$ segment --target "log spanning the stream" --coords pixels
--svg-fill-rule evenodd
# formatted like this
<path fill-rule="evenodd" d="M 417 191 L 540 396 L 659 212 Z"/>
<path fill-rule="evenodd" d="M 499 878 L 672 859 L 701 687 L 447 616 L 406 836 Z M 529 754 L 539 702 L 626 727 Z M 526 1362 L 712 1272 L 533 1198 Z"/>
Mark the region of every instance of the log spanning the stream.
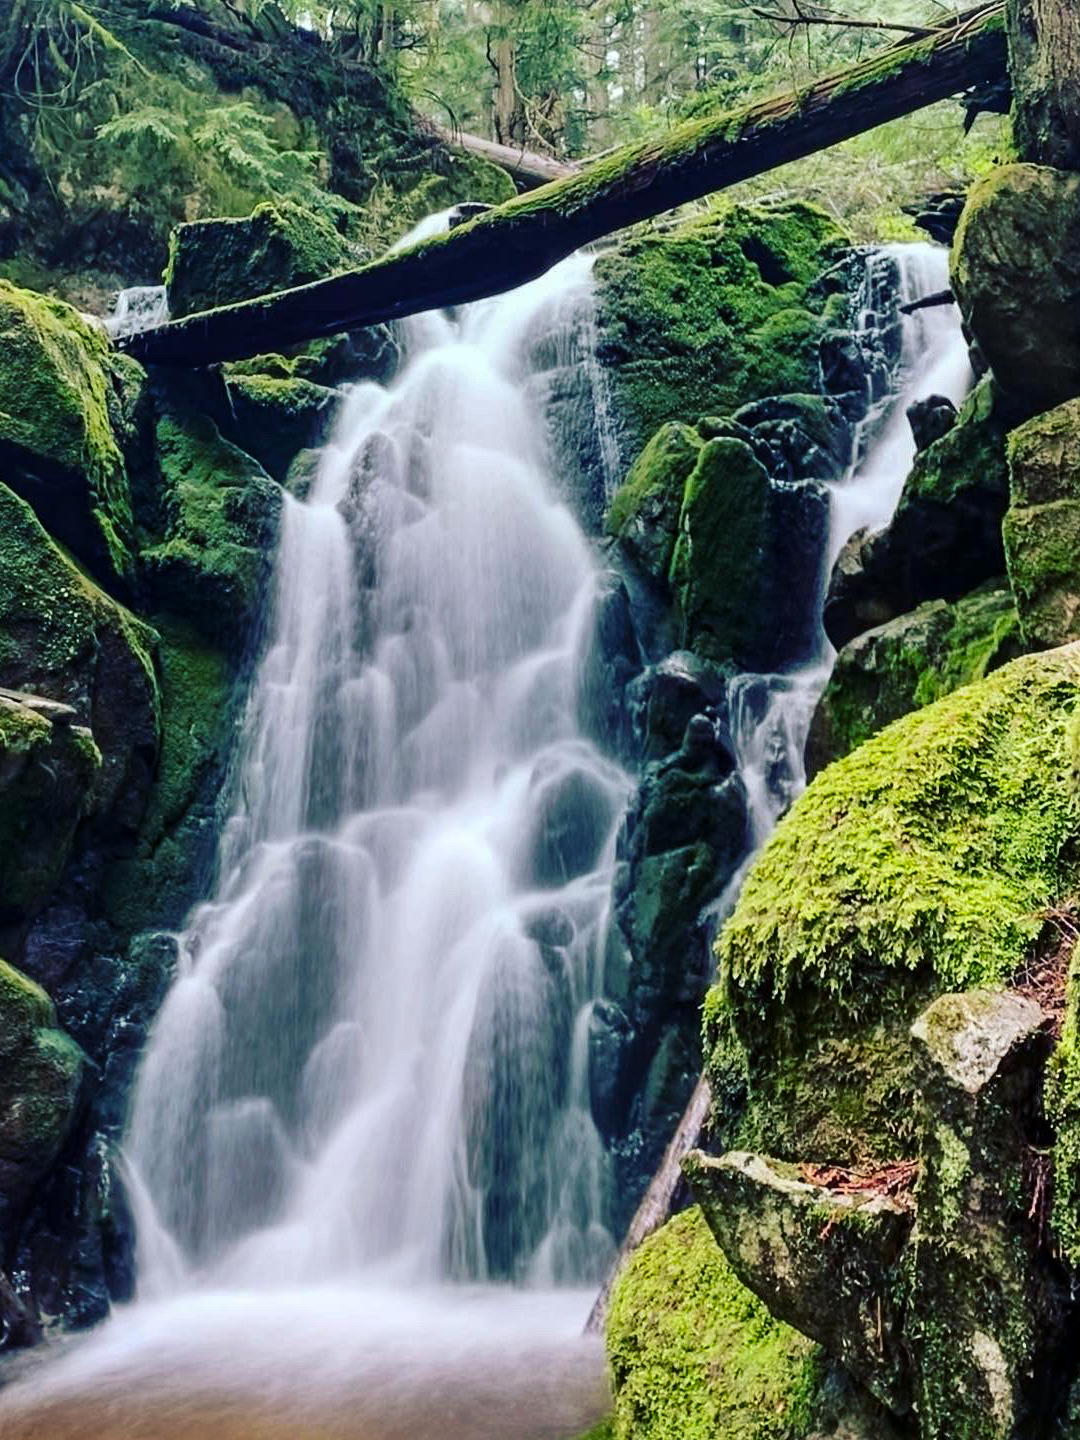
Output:
<path fill-rule="evenodd" d="M 885 49 L 806 87 L 740 109 L 686 121 L 658 138 L 632 144 L 582 168 L 579 172 L 511 200 L 450 231 L 328 279 L 185 318 L 117 341 L 118 347 L 146 364 L 200 366 L 282 349 L 314 338 L 498 295 L 536 277 L 579 248 L 613 232 L 822 149 L 1007 73 L 1007 50 L 1003 0 L 991 0 L 915 42 Z"/>

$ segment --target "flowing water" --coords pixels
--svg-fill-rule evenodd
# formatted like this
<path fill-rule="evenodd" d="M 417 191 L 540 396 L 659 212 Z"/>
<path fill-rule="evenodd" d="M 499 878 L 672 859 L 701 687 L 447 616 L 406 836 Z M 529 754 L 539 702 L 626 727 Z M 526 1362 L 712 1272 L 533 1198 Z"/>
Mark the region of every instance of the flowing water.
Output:
<path fill-rule="evenodd" d="M 586 1027 L 599 986 L 616 830 L 631 781 L 580 734 L 576 687 L 593 615 L 594 567 L 582 530 L 555 490 L 569 436 L 547 433 L 567 366 L 589 375 L 589 259 L 578 256 L 522 290 L 455 315 L 422 315 L 402 328 L 403 366 L 391 387 L 360 383 L 348 394 L 309 497 L 285 501 L 270 640 L 253 686 L 238 763 L 237 802 L 222 839 L 218 889 L 181 938 L 178 975 L 154 1030 L 137 1082 L 126 1165 L 139 1231 L 139 1301 L 4 1397 L 3 1435 L 178 1440 L 190 1437 L 559 1440 L 587 1427 L 606 1407 L 598 1342 L 579 1338 L 594 1286 L 610 1260 L 607 1158 L 588 1111 Z M 851 472 L 833 488 L 830 560 L 854 525 L 887 520 L 912 455 L 903 402 L 937 389 L 958 399 L 970 380 L 954 315 L 936 310 L 905 322 L 902 376 L 859 432 Z M 759 841 L 801 780 L 800 745 L 830 660 L 826 648 L 792 674 L 741 681 L 733 713 Z M 942 254 L 916 246 L 898 256 L 905 298 L 942 287 Z M 603 395 L 592 376 L 586 406 L 596 455 L 610 455 Z"/>
<path fill-rule="evenodd" d="M 720 917 L 731 909 L 748 866 L 781 815 L 805 786 L 804 750 L 814 710 L 830 676 L 836 655 L 820 621 L 832 569 L 847 540 L 859 529 L 879 530 L 891 520 L 917 449 L 906 413 L 909 404 L 937 393 L 960 405 L 974 378 L 956 307 L 935 307 L 900 316 L 900 354 L 895 366 L 889 365 L 882 333 L 897 322 L 895 308 L 948 287 L 948 252 L 925 243 L 869 251 L 858 304 L 857 330 L 872 401 L 865 417 L 855 428 L 848 470 L 829 486 L 828 533 L 815 603 L 819 639 L 815 652 L 781 674 L 739 676 L 729 690 L 732 736 L 749 803 L 748 857 L 716 906 Z M 886 296 L 890 309 L 880 308 Z"/>

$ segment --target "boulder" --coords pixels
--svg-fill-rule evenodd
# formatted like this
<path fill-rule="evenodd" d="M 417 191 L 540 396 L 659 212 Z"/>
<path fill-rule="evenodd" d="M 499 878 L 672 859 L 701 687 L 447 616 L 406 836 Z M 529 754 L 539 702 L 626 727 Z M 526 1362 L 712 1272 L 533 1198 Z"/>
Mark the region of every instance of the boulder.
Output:
<path fill-rule="evenodd" d="M 918 452 L 923 451 L 936 441 L 944 437 L 957 424 L 958 414 L 956 406 L 948 397 L 935 394 L 915 402 L 908 407 L 906 412 Z"/>
<path fill-rule="evenodd" d="M 877 533 L 857 532 L 844 547 L 833 571 L 824 609 L 824 624 L 830 640 L 839 649 L 857 635 L 909 611 L 928 600 L 954 600 L 1004 572 L 1005 564 L 1000 525 L 1008 505 L 1009 486 L 1004 437 L 1015 416 L 990 379 L 983 379 L 968 397 L 953 428 L 917 456 L 889 528 Z"/>
<path fill-rule="evenodd" d="M 339 395 L 337 391 L 305 379 L 250 375 L 233 375 L 227 384 L 231 423 L 228 427 L 229 434 L 260 462 L 274 479 L 285 483 L 293 459 L 303 450 L 318 446 L 325 440 L 334 416 Z"/>
<path fill-rule="evenodd" d="M 262 612 L 273 565 L 273 553 L 283 494 L 255 459 L 225 439 L 210 418 L 182 408 L 165 407 L 156 424 L 158 472 L 154 483 L 146 483 L 135 492 L 136 514 L 145 542 L 141 551 L 142 581 L 151 611 L 162 610 L 192 625 L 209 642 L 239 655 L 251 641 Z"/>
<path fill-rule="evenodd" d="M 47 535 L 29 505 L 0 484 L 0 685 L 42 696 L 72 708 L 76 724 L 90 730 L 101 759 L 85 806 L 112 829 L 131 833 L 140 821 L 156 760 L 159 735 L 159 701 L 155 665 L 156 634 L 98 588 Z M 89 741 L 73 735 L 69 743 L 90 753 Z M 64 728 L 60 714 L 50 717 L 54 733 Z"/>
<path fill-rule="evenodd" d="M 672 422 L 663 426 L 653 435 L 613 498 L 607 515 L 606 528 L 627 555 L 658 585 L 665 586 L 675 545 L 686 482 L 697 464 L 701 450 L 701 440 L 690 426 Z"/>
<path fill-rule="evenodd" d="M 812 205 L 795 202 L 777 205 L 734 205 L 665 230 L 638 227 L 598 260 L 596 268 L 599 357 L 612 374 L 625 454 L 636 455 L 661 425 L 675 420 L 691 425 L 703 414 L 731 414 L 743 404 L 779 393 L 814 393 L 819 381 L 818 347 L 825 296 L 813 287 L 848 242 L 836 223 Z"/>
<path fill-rule="evenodd" d="M 977 991 L 939 996 L 912 1027 L 925 1115 L 922 1172 L 917 1192 L 918 1232 L 907 1259 L 907 1343 L 912 1359 L 921 1440 L 948 1440 L 963 1433 L 995 1440 L 1050 1432 L 1040 1427 L 1056 1398 L 1030 1379 L 1048 1372 L 1069 1313 L 1068 1281 L 1044 1260 L 1029 1189 L 1030 1146 L 1037 1127 L 1043 1066 L 1048 1048 L 1045 1014 L 1035 1001 L 1009 992 Z"/>
<path fill-rule="evenodd" d="M 81 560 L 103 584 L 126 590 L 133 577 L 132 520 L 125 461 L 114 435 L 109 414 L 121 407 L 118 378 L 112 370 L 107 337 L 67 305 L 0 281 L 0 470 L 6 483 L 31 504 L 46 528 Z"/>
<path fill-rule="evenodd" d="M 1003 533 L 1010 578 L 1025 639 L 1032 647 L 1060 646 L 1080 634 L 1080 398 L 1034 418 L 1010 434 L 1008 448 L 1012 502 L 1004 520 Z"/>
<path fill-rule="evenodd" d="M 913 1223 L 911 1214 L 903 1205 L 874 1189 L 833 1191 L 803 1179 L 798 1168 L 744 1152 L 732 1152 L 716 1159 L 694 1150 L 683 1160 L 683 1169 L 712 1232 L 737 1277 L 766 1304 L 771 1314 L 818 1342 L 888 1408 L 901 1413 L 908 1407 L 908 1387 L 902 1335 L 902 1304 L 895 1269 Z"/>
<path fill-rule="evenodd" d="M 810 776 L 847 753 L 894 720 L 992 672 L 1024 650 L 1016 608 L 1010 590 L 991 584 L 952 604 L 941 600 L 929 601 L 909 613 L 867 631 L 847 643 L 837 657 L 830 679 L 815 711 L 807 739 L 806 766 Z"/>
<path fill-rule="evenodd" d="M 0 959 L 0 1249 L 13 1238 L 13 1228 L 34 1187 L 55 1160 L 75 1118 L 84 1059 L 77 1045 L 57 1027 L 54 1006 L 43 990 Z"/>
<path fill-rule="evenodd" d="M 559 887 L 597 868 L 604 846 L 612 833 L 621 798 L 608 776 L 587 763 L 564 763 L 561 759 L 539 762 L 530 779 L 530 813 L 522 848 L 522 878 L 525 884 L 541 888 Z"/>
<path fill-rule="evenodd" d="M 261 204 L 246 218 L 198 220 L 179 226 L 171 236 L 169 261 L 165 276 L 170 316 L 177 319 L 196 312 L 308 283 L 346 268 L 360 259 L 329 221 L 292 202 L 281 200 Z"/>
<path fill-rule="evenodd" d="M 77 824 L 90 809 L 94 786 L 102 758 L 88 729 L 72 724 L 76 713 L 72 707 L 0 689 L 0 928 L 32 914 L 53 891 L 70 854 Z"/>
<path fill-rule="evenodd" d="M 706 712 L 720 716 L 726 713 L 726 675 L 690 650 L 677 650 L 644 671 L 629 687 L 627 698 L 640 753 L 647 761 L 662 759 L 680 748 L 690 722 L 694 716 Z M 717 733 L 720 741 L 730 751 L 730 738 L 725 731 Z"/>
<path fill-rule="evenodd" d="M 1052 408 L 1080 392 L 1080 175 L 1029 164 L 1000 165 L 973 188 L 959 226 L 952 257 L 952 283 L 966 323 L 1002 389 L 1031 412 Z"/>
<path fill-rule="evenodd" d="M 706 1001 L 705 1030 L 720 1146 L 760 1150 L 789 1161 L 810 1156 L 853 1167 L 913 1157 L 918 1141 L 916 1079 L 908 1030 L 917 1012 L 941 992 L 1006 985 L 1027 960 L 1047 909 L 1072 887 L 1069 839 L 1075 832 L 1071 718 L 1080 684 L 1080 644 L 1019 659 L 893 723 L 819 774 L 779 823 L 746 878 L 736 908 L 719 936 L 720 982 Z"/>

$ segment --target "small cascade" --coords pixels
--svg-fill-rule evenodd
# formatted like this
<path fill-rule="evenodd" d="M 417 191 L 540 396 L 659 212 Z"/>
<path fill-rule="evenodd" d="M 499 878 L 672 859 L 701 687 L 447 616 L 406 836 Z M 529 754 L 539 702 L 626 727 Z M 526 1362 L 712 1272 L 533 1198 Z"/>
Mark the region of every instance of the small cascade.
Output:
<path fill-rule="evenodd" d="M 591 627 L 595 570 L 582 530 L 554 492 L 551 442 L 544 418 L 568 397 L 554 393 L 589 341 L 591 260 L 579 256 L 516 293 L 457 313 L 423 315 L 402 327 L 402 373 L 389 388 L 359 383 L 347 397 L 308 501 L 285 500 L 270 641 L 252 692 L 239 761 L 238 800 L 221 842 L 219 887 L 182 937 L 180 972 L 158 1020 L 138 1079 L 128 1147 L 140 1224 L 140 1292 L 154 1296 L 207 1283 L 227 1288 L 390 1279 L 396 1284 L 509 1278 L 543 1285 L 599 1278 L 614 1246 L 605 1226 L 607 1159 L 588 1107 L 587 1022 L 598 989 L 616 829 L 630 780 L 578 732 L 578 661 Z M 605 485 L 601 440 L 596 484 Z"/>
<path fill-rule="evenodd" d="M 104 322 L 108 334 L 114 340 L 165 324 L 169 319 L 166 286 L 160 285 L 132 287 L 121 291 L 117 297 L 112 315 Z"/>
<path fill-rule="evenodd" d="M 837 656 L 820 620 L 833 567 L 847 540 L 859 529 L 879 530 L 891 521 L 917 449 L 906 413 L 912 402 L 937 393 L 959 405 L 973 382 L 968 350 L 954 307 L 935 307 L 904 315 L 901 306 L 944 289 L 948 283 L 948 251 L 925 243 L 870 250 L 856 303 L 856 334 L 868 391 L 869 407 L 854 429 L 850 465 L 830 486 L 827 540 L 814 607 L 817 644 L 811 653 L 780 674 L 738 676 L 729 688 L 729 721 L 738 767 L 746 787 L 749 813 L 748 855 L 715 908 L 719 918 L 730 912 L 749 864 L 779 818 L 806 785 L 804 754 L 811 720 Z"/>

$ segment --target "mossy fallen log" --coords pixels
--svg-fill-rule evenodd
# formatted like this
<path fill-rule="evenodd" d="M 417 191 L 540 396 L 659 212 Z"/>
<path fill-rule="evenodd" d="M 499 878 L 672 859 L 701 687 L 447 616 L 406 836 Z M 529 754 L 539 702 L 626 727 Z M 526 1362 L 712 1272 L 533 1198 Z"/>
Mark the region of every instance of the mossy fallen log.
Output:
<path fill-rule="evenodd" d="M 309 285 L 210 311 L 123 339 L 118 346 L 145 363 L 196 366 L 264 353 L 321 336 L 496 295 L 535 278 L 577 249 L 608 234 L 827 147 L 1006 73 L 1007 51 L 1003 0 L 970 10 L 918 42 L 887 49 L 807 86 L 736 110 L 689 120 L 659 137 L 625 147 L 567 177 L 509 201 L 452 230 L 348 272 Z"/>
<path fill-rule="evenodd" d="M 521 186 L 532 188 L 575 175 L 583 168 L 581 163 L 559 160 L 552 156 L 528 150 L 522 147 L 504 145 L 461 130 L 439 127 L 435 127 L 435 133 L 444 144 L 495 164 L 506 170 Z"/>

